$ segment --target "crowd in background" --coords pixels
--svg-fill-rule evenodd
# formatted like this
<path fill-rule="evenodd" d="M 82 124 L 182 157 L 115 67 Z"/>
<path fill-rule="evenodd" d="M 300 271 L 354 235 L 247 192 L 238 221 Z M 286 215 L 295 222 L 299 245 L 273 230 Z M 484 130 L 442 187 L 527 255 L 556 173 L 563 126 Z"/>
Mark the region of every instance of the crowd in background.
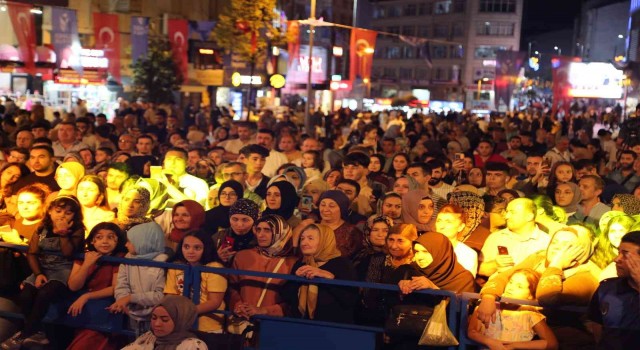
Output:
<path fill-rule="evenodd" d="M 73 111 L 46 121 L 41 105 L 26 111 L 9 102 L 1 107 L 0 240 L 28 247 L 26 254 L 0 249 L 0 309 L 23 313 L 24 323 L 0 319 L 0 338 L 3 350 L 52 343 L 42 320 L 50 304 L 67 302 L 69 315 L 79 315 L 92 299 L 114 298 L 107 312 L 127 314 L 128 327 L 140 337 L 126 349 L 203 349 L 207 346 L 188 330 L 197 318 L 199 332 L 222 333 L 244 328 L 255 315 L 284 316 L 382 327 L 395 305 L 437 305 L 441 299 L 414 292 L 426 289 L 444 289 L 456 292 L 479 292 L 482 296 L 469 321 L 468 336 L 489 349 L 625 348 L 640 341 L 640 140 L 635 115 L 622 123 L 618 109 L 599 109 L 576 103 L 560 120 L 537 108 L 483 117 L 467 113 L 429 114 L 413 113 L 409 119 L 401 110 L 356 113 L 347 109 L 326 115 L 317 110 L 305 124 L 295 114 L 261 111 L 256 122 L 234 121 L 227 109 L 176 108 L 122 100 L 113 117 L 91 114 L 80 101 Z M 199 304 L 183 298 L 185 277 L 183 270 L 106 263 L 100 257 L 109 256 L 294 275 L 308 279 L 309 284 L 255 276 L 202 273 Z M 71 349 L 121 348 L 123 339 L 86 329 L 73 331 L 66 346 Z M 398 285 L 397 292 L 313 284 L 315 278 L 363 281 Z M 379 340 L 381 349 L 417 348 L 417 338 L 388 334 Z M 550 310 L 499 303 L 502 297 L 537 301 Z M 587 315 L 553 312 L 553 306 L 587 306 Z M 222 310 L 232 311 L 234 317 L 225 319 Z"/>

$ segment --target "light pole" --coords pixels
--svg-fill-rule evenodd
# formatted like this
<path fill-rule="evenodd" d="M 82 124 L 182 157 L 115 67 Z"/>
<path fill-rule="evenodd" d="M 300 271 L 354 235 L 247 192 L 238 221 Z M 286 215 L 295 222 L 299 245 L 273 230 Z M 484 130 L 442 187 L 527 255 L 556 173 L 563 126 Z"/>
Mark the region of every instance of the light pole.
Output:
<path fill-rule="evenodd" d="M 557 46 L 554 46 L 554 51 L 557 51 L 558 56 L 561 56 L 561 48 Z"/>
<path fill-rule="evenodd" d="M 314 37 L 315 27 L 312 22 L 315 20 L 316 6 L 316 0 L 311 0 L 310 17 L 311 23 L 309 26 L 309 38 L 308 61 L 307 90 L 307 101 L 305 107 L 305 129 L 307 133 L 312 136 L 315 136 L 315 129 L 312 128 L 311 113 L 310 106 L 312 98 L 312 77 L 313 61 L 312 57 L 313 53 Z"/>
<path fill-rule="evenodd" d="M 478 79 L 477 94 L 477 100 L 479 100 L 481 99 L 480 95 L 481 96 L 482 83 L 485 82 L 486 82 L 490 79 L 486 77 L 482 77 L 484 78 Z"/>

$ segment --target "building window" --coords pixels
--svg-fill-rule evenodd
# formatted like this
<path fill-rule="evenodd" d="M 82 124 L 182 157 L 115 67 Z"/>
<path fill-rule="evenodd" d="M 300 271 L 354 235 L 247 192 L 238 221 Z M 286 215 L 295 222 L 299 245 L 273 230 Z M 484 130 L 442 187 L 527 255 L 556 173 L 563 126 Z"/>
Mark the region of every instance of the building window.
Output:
<path fill-rule="evenodd" d="M 434 37 L 438 38 L 447 37 L 449 36 L 449 25 L 447 24 L 436 24 L 434 27 Z"/>
<path fill-rule="evenodd" d="M 410 59 L 415 58 L 416 54 L 415 53 L 416 49 L 414 47 L 410 46 L 405 46 L 403 49 L 403 56 L 404 58 L 408 58 Z"/>
<path fill-rule="evenodd" d="M 373 67 L 372 70 L 371 78 L 376 79 L 381 77 L 382 73 L 382 68 L 380 67 Z"/>
<path fill-rule="evenodd" d="M 453 12 L 456 13 L 465 13 L 466 4 L 466 0 L 454 0 L 453 8 Z"/>
<path fill-rule="evenodd" d="M 402 15 L 402 8 L 399 6 L 389 6 L 388 9 L 387 13 L 387 17 L 391 18 L 392 17 L 398 17 Z"/>
<path fill-rule="evenodd" d="M 480 0 L 480 12 L 505 13 L 512 13 L 516 12 L 516 0 Z"/>
<path fill-rule="evenodd" d="M 434 80 L 439 81 L 447 81 L 448 79 L 448 73 L 447 75 L 448 69 L 440 68 L 436 68 L 434 71 Z"/>
<path fill-rule="evenodd" d="M 428 70 L 426 69 L 422 69 L 418 68 L 420 69 L 416 69 L 415 79 L 418 80 L 428 80 Z"/>
<path fill-rule="evenodd" d="M 396 46 L 392 47 L 388 47 L 387 49 L 387 53 L 386 57 L 389 59 L 396 59 L 401 58 L 401 52 L 400 47 L 394 47 Z"/>
<path fill-rule="evenodd" d="M 399 78 L 404 80 L 413 79 L 413 69 L 409 68 L 400 68 L 399 71 Z"/>
<path fill-rule="evenodd" d="M 464 23 L 459 22 L 455 22 L 453 25 L 453 37 L 463 37 L 464 35 Z"/>
<path fill-rule="evenodd" d="M 450 53 L 449 57 L 452 58 L 463 58 L 464 54 L 463 46 L 461 45 L 452 45 L 454 46 L 450 46 Z"/>
<path fill-rule="evenodd" d="M 387 27 L 387 32 L 395 34 L 400 34 L 400 28 L 397 26 L 389 26 L 391 27 Z"/>
<path fill-rule="evenodd" d="M 452 7 L 452 0 L 447 0 L 443 1 L 436 1 L 434 4 L 434 14 L 446 14 L 451 13 Z"/>
<path fill-rule="evenodd" d="M 376 6 L 374 9 L 373 18 L 377 19 L 386 17 L 386 10 L 384 6 Z"/>
<path fill-rule="evenodd" d="M 402 29 L 402 35 L 409 36 L 414 36 L 415 34 L 415 26 L 403 26 Z"/>
<path fill-rule="evenodd" d="M 479 46 L 475 48 L 474 56 L 475 58 L 480 59 L 495 59 L 496 57 L 496 52 L 502 50 L 507 50 L 507 47 L 501 46 Z"/>
<path fill-rule="evenodd" d="M 415 4 L 407 4 L 404 9 L 404 16 L 416 16 L 417 12 L 417 5 Z"/>
<path fill-rule="evenodd" d="M 376 48 L 373 55 L 374 58 L 385 58 L 386 56 L 386 52 L 387 48 L 383 47 L 379 47 L 381 48 Z"/>
<path fill-rule="evenodd" d="M 432 58 L 435 59 L 442 59 L 447 58 L 447 46 L 443 45 L 433 45 L 432 48 Z"/>
<path fill-rule="evenodd" d="M 396 77 L 396 69 L 394 68 L 384 68 L 383 73 L 383 78 L 390 79 L 395 79 Z"/>
<path fill-rule="evenodd" d="M 429 26 L 425 25 L 420 25 L 422 26 L 418 26 L 418 35 L 416 36 L 425 38 L 429 37 Z"/>
<path fill-rule="evenodd" d="M 515 31 L 515 23 L 511 22 L 490 22 L 486 21 L 484 22 L 477 22 L 476 27 L 476 31 L 477 35 L 492 36 L 513 36 Z"/>
<path fill-rule="evenodd" d="M 427 2 L 425 2 L 418 5 L 418 15 L 422 16 L 425 15 L 431 15 L 432 13 L 432 4 Z"/>

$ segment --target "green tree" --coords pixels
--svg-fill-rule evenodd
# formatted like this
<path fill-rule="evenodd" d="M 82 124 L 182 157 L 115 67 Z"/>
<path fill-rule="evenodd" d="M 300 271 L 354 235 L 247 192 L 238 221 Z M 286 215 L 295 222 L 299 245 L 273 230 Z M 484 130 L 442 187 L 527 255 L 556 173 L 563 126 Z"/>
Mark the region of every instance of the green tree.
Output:
<path fill-rule="evenodd" d="M 273 11 L 276 7 L 276 0 L 232 0 L 221 14 L 214 30 L 214 36 L 218 45 L 225 50 L 227 54 L 232 53 L 238 56 L 249 64 L 252 76 L 257 65 L 264 65 L 270 47 L 283 45 L 287 41 L 286 36 L 281 27 L 274 25 L 279 19 L 277 13 Z M 249 85 L 249 97 L 253 87 Z"/>
<path fill-rule="evenodd" d="M 174 97 L 173 92 L 179 90 L 182 79 L 181 71 L 173 59 L 170 43 L 168 39 L 164 37 L 151 37 L 149 43 L 147 57 L 138 59 L 132 67 L 134 77 L 133 88 L 135 97 L 141 97 L 150 102 L 157 103 L 169 103 L 174 102 Z"/>

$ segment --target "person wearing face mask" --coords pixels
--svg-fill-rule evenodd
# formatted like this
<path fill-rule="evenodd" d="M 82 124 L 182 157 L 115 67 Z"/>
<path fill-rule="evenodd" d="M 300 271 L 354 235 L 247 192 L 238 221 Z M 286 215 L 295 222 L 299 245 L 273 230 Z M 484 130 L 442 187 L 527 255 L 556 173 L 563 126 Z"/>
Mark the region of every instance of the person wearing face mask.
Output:
<path fill-rule="evenodd" d="M 189 331 L 196 319 L 197 315 L 196 306 L 187 298 L 183 296 L 173 295 L 166 295 L 153 310 L 151 320 L 151 330 L 143 334 L 132 343 L 123 348 L 123 350 L 191 350 L 199 349 L 204 350 L 208 349 L 206 343 L 198 339 Z"/>
<path fill-rule="evenodd" d="M 283 218 L 277 215 L 266 215 L 259 219 L 253 229 L 258 244 L 255 248 L 239 251 L 232 264 L 233 269 L 273 273 L 289 274 L 297 259 L 292 255 L 293 251 L 292 239 L 293 235 L 291 228 Z M 230 275 L 230 284 L 229 309 L 233 311 L 236 316 L 247 318 L 260 314 L 275 316 L 283 316 L 286 305 L 280 293 L 285 280 L 243 275 Z"/>
<path fill-rule="evenodd" d="M 302 230 L 298 244 L 302 257 L 293 265 L 292 274 L 309 279 L 310 283 L 287 282 L 283 294 L 289 306 L 287 316 L 331 322 L 354 323 L 354 312 L 358 297 L 358 292 L 357 288 L 329 285 L 321 285 L 313 284 L 312 279 L 317 278 L 347 280 L 356 280 L 356 274 L 351 262 L 342 256 L 336 245 L 336 240 L 333 231 L 329 226 L 321 224 L 311 224 Z"/>
<path fill-rule="evenodd" d="M 251 200 L 245 199 L 239 199 L 229 208 L 230 223 L 230 227 L 213 234 L 212 239 L 213 239 L 219 260 L 226 266 L 230 265 L 235 254 L 241 250 L 250 249 L 257 245 L 256 239 L 252 229 L 259 216 L 259 210 L 257 204 Z"/>

